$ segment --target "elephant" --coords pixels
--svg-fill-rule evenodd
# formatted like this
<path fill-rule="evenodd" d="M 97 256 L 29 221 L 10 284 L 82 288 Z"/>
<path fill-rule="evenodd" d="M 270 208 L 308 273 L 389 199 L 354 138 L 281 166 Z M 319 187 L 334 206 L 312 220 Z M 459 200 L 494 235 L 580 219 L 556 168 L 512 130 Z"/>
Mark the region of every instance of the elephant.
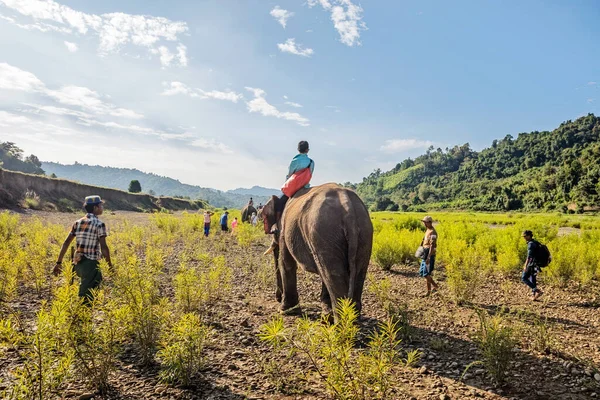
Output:
<path fill-rule="evenodd" d="M 281 304 L 281 312 L 299 310 L 299 299 L 297 287 L 297 266 L 300 265 L 305 271 L 319 274 L 322 282 L 321 295 L 322 310 L 326 314 L 330 314 L 342 297 L 352 299 L 358 312 L 361 312 L 363 288 L 371 255 L 373 238 L 373 226 L 367 208 L 355 192 L 333 183 L 307 188 L 303 188 L 288 200 L 280 220 L 277 222 L 278 197 L 274 196 L 266 203 L 260 214 L 264 224 L 265 233 L 272 233 L 275 223 L 282 228 L 276 231 L 273 245 L 277 283 L 276 298 Z"/>
<path fill-rule="evenodd" d="M 247 222 L 247 223 L 251 222 L 251 218 L 253 213 L 257 213 L 257 211 L 255 207 L 251 205 L 247 205 L 242 208 L 241 213 L 241 221 L 243 222 Z"/>

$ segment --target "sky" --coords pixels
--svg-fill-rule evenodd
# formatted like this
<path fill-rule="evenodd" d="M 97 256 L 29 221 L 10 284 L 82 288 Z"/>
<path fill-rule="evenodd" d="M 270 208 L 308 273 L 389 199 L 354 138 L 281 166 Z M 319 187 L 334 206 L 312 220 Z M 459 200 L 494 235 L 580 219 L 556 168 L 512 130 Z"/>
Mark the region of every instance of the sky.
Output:
<path fill-rule="evenodd" d="M 564 121 L 600 111 L 600 4 L 597 0 L 525 1 L 277 0 L 102 0 L 0 0 L 0 141 L 14 141 L 26 152 L 48 161 L 134 168 L 178 179 L 186 183 L 225 190 L 253 186 L 280 187 L 299 140 L 308 140 L 315 163 L 314 183 L 359 181 L 377 168 L 387 170 L 406 158 L 419 156 L 430 146 L 444 148 L 469 142 L 476 151 L 489 146 L 492 140 L 521 132 L 552 130 Z"/>

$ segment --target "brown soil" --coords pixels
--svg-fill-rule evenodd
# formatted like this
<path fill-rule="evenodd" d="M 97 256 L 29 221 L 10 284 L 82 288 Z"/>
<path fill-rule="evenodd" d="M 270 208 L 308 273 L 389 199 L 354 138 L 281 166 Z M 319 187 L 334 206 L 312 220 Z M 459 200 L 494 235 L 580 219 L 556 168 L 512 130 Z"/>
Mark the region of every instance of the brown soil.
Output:
<path fill-rule="evenodd" d="M 402 343 L 406 350 L 419 349 L 424 353 L 420 363 L 414 368 L 398 367 L 393 373 L 400 387 L 392 399 L 581 399 L 600 398 L 600 383 L 594 379 L 600 364 L 600 288 L 571 286 L 566 288 L 545 287 L 541 281 L 545 293 L 540 302 L 531 302 L 527 288 L 515 277 L 510 279 L 490 276 L 478 292 L 472 305 L 455 306 L 446 287 L 443 268 L 438 268 L 435 277 L 441 285 L 441 291 L 428 298 L 421 297 L 425 289 L 425 281 L 417 276 L 417 265 L 395 266 L 390 272 L 383 272 L 375 266 L 370 266 L 369 279 L 376 280 L 386 277 L 392 281 L 395 298 L 409 309 L 414 330 L 413 341 Z M 204 242 L 207 251 L 215 255 L 223 254 L 234 270 L 233 289 L 226 299 L 205 313 L 204 319 L 214 330 L 215 334 L 206 350 L 206 367 L 192 388 L 174 387 L 163 384 L 158 379 L 158 366 L 142 367 L 134 349 L 126 349 L 120 358 L 117 371 L 111 376 L 112 392 L 103 398 L 120 399 L 317 399 L 328 398 L 323 386 L 315 378 L 302 375 L 299 366 L 297 379 L 290 379 L 280 391 L 260 365 L 274 356 L 257 337 L 259 327 L 278 313 L 278 304 L 274 298 L 274 276 L 268 276 L 273 260 L 262 255 L 268 244 L 268 238 L 248 249 L 240 248 L 233 237 L 228 236 L 226 250 L 213 237 Z M 469 368 L 462 382 L 459 378 L 467 366 L 481 357 L 472 337 L 479 325 L 475 309 L 483 309 L 491 314 L 502 313 L 511 320 L 521 340 L 506 385 L 497 388 L 479 365 Z M 312 318 L 318 318 L 320 310 L 320 283 L 317 276 L 301 272 L 298 279 L 302 310 Z M 373 295 L 367 290 L 365 294 L 361 326 L 364 336 L 385 314 Z M 531 349 L 531 339 L 523 331 L 537 320 L 546 321 L 550 346 L 543 354 Z M 32 319 L 42 300 L 29 289 L 22 287 L 15 301 L 8 304 Z M 125 220 L 135 224 L 148 224 L 148 215 L 134 213 L 119 213 L 102 217 L 110 228 Z M 62 398 L 79 398 L 90 391 L 85 386 L 85 377 L 80 378 L 67 384 L 61 394 Z M 15 353 L 8 353 L 8 357 L 0 361 L 0 391 L 3 379 L 20 362 Z M 69 226 L 75 214 L 34 213 L 47 221 Z M 167 263 L 165 281 L 169 281 L 178 264 L 176 257 Z M 298 317 L 285 316 L 286 324 L 291 325 Z"/>

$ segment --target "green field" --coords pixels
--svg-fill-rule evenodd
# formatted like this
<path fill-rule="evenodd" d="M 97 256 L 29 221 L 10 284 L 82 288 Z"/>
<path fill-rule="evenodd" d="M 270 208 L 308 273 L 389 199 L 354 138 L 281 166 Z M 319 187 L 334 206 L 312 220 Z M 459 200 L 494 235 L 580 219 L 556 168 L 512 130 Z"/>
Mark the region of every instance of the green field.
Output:
<path fill-rule="evenodd" d="M 271 240 L 259 227 L 244 225 L 234 234 L 220 234 L 215 214 L 210 238 L 202 238 L 203 217 L 197 213 L 157 214 L 124 213 L 102 216 L 109 228 L 114 270 L 102 265 L 105 280 L 91 309 L 81 305 L 69 267 L 57 279 L 49 274 L 70 225 L 79 215 L 50 213 L 23 216 L 0 212 L 0 397 L 15 399 L 75 398 L 89 393 L 99 398 L 218 398 L 223 399 L 268 398 L 408 399 L 415 398 L 528 398 L 532 384 L 550 398 L 584 399 L 599 391 L 600 336 L 599 309 L 600 220 L 593 216 L 541 214 L 433 213 L 439 237 L 437 278 L 442 289 L 430 298 L 421 297 L 425 288 L 413 255 L 423 236 L 421 214 L 381 212 L 372 214 L 376 237 L 364 296 L 363 319 L 358 323 L 350 305 L 345 307 L 342 320 L 333 326 L 320 318 L 320 279 L 313 274 L 299 273 L 299 289 L 304 317 L 278 315 L 278 304 L 274 298 L 274 272 L 271 257 L 262 255 Z M 518 280 L 527 248 L 520 231 L 531 228 L 538 239 L 549 246 L 554 259 L 539 278 L 545 293 L 540 302 L 530 302 L 528 289 Z M 544 373 L 523 374 L 522 370 Z"/>

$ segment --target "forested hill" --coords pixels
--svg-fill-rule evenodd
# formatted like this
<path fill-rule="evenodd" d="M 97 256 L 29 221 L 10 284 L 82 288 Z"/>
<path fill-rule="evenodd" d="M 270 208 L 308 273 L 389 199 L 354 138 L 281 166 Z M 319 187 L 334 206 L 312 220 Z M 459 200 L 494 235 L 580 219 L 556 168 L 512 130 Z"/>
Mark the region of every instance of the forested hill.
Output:
<path fill-rule="evenodd" d="M 375 171 L 354 187 L 362 198 L 369 204 L 372 210 L 410 210 L 455 209 L 496 211 L 519 210 L 572 211 L 596 210 L 600 205 L 600 119 L 591 113 L 574 121 L 566 121 L 553 131 L 521 133 L 515 138 L 509 134 L 503 140 L 494 140 L 490 147 L 478 152 L 473 151 L 468 144 L 444 150 L 430 147 L 425 154 L 415 159 L 405 159 L 389 172 Z"/>
<path fill-rule="evenodd" d="M 254 197 L 255 204 L 266 203 L 269 197 L 265 193 L 277 194 L 277 190 L 258 187 L 250 189 L 238 189 L 226 192 L 182 183 L 175 179 L 141 171 L 134 169 L 93 166 L 85 164 L 76 163 L 72 165 L 66 165 L 49 162 L 42 162 L 42 168 L 49 174 L 54 174 L 59 177 L 80 182 L 91 185 L 127 190 L 131 181 L 136 179 L 140 182 L 143 192 L 158 195 L 207 200 L 212 206 L 220 207 L 240 208 L 247 203 L 250 196 Z M 257 194 L 253 195 L 253 189 Z"/>

